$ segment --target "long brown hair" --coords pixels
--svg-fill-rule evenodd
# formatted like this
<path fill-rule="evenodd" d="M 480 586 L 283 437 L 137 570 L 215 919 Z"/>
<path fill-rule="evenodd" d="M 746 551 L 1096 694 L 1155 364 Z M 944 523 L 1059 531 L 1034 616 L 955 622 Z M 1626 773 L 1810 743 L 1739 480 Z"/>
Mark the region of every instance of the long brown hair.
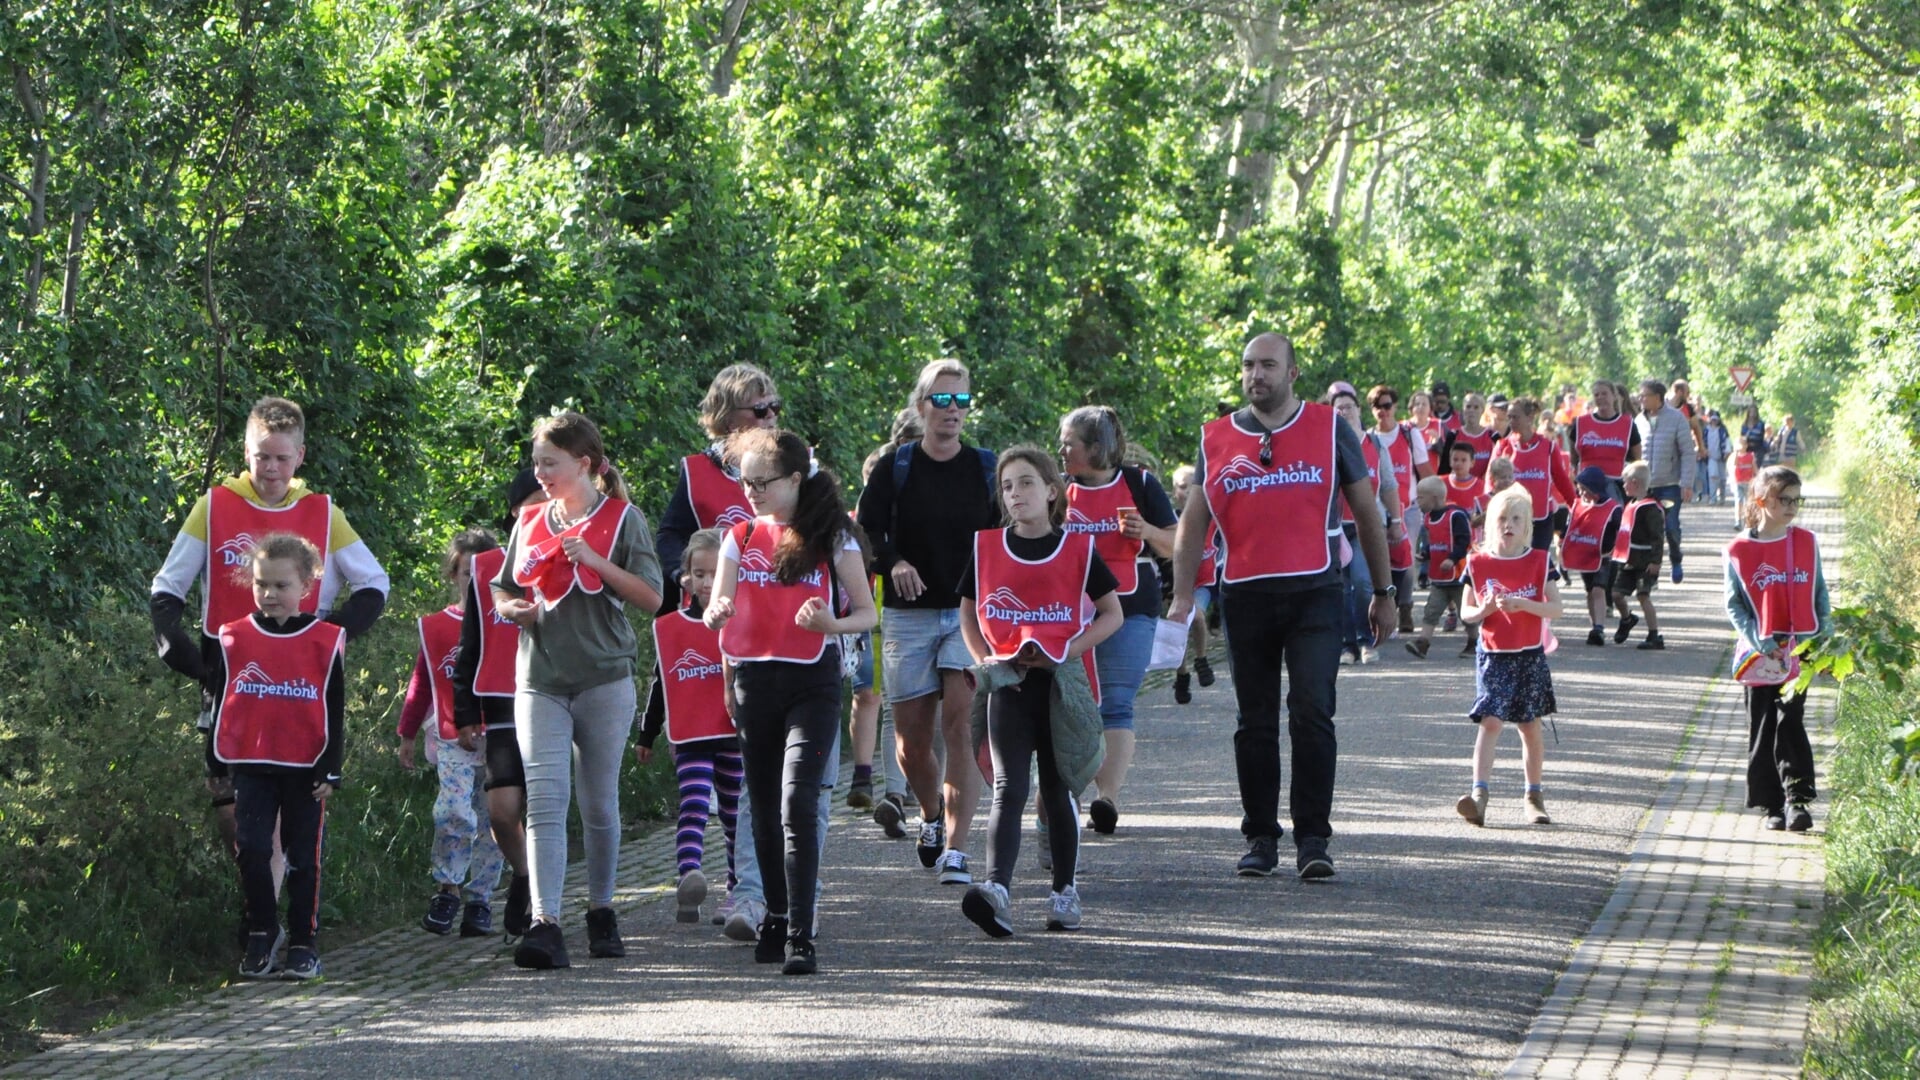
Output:
<path fill-rule="evenodd" d="M 1023 444 L 1008 449 L 999 456 L 996 468 L 994 498 L 1001 503 L 1002 522 L 1009 527 L 1013 524 L 999 496 L 1000 482 L 1009 466 L 1017 462 L 1024 462 L 1035 468 L 1054 497 L 1049 503 L 1048 516 L 1050 525 L 1057 530 L 1063 526 L 1067 509 L 1066 487 L 1056 457 L 1036 446 Z"/>
<path fill-rule="evenodd" d="M 593 421 L 577 411 L 567 410 L 538 420 L 533 427 L 532 441 L 544 439 L 557 448 L 575 457 L 587 458 L 596 488 L 604 494 L 631 503 L 630 492 L 619 470 L 610 464 L 601 434 Z"/>
<path fill-rule="evenodd" d="M 1802 487 L 1802 480 L 1796 470 L 1784 465 L 1772 465 L 1759 470 L 1750 485 L 1747 501 L 1742 509 L 1742 521 L 1749 531 L 1758 530 L 1760 522 L 1760 501 L 1774 497 L 1789 487 Z"/>
<path fill-rule="evenodd" d="M 793 584 L 824 562 L 830 575 L 844 535 L 851 534 L 861 548 L 864 562 L 868 548 L 863 531 L 848 515 L 837 477 L 829 470 L 815 466 L 806 442 L 794 432 L 775 429 L 750 429 L 736 434 L 728 440 L 728 454 L 738 462 L 751 452 L 773 461 L 781 476 L 798 473 L 801 477 L 795 507 L 775 552 L 775 574 L 782 584 Z"/>

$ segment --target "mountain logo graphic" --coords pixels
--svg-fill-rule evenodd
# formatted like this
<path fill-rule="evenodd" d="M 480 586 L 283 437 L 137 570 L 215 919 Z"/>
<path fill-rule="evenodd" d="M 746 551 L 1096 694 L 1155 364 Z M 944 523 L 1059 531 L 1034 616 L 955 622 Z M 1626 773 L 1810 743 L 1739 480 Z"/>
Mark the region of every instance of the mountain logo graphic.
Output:
<path fill-rule="evenodd" d="M 730 528 L 735 525 L 750 521 L 753 515 L 750 510 L 737 506 L 733 506 L 720 513 L 715 520 L 715 527 Z"/>
<path fill-rule="evenodd" d="M 772 561 L 761 549 L 749 548 L 741 554 L 739 564 L 742 569 L 765 572 L 772 569 Z"/>
<path fill-rule="evenodd" d="M 682 681 L 719 676 L 722 671 L 722 665 L 704 655 L 695 649 L 689 648 L 677 658 L 669 669 L 677 681 Z"/>
<path fill-rule="evenodd" d="M 457 659 L 459 655 L 459 647 L 456 643 L 441 659 L 438 665 L 444 676 L 450 679 L 454 677 L 454 672 Z"/>
<path fill-rule="evenodd" d="M 1224 479 L 1228 478 L 1257 476 L 1264 471 L 1254 459 L 1243 454 L 1235 456 L 1221 471 L 1220 476 Z"/>
<path fill-rule="evenodd" d="M 221 566 L 230 568 L 244 565 L 250 552 L 257 544 L 257 540 L 249 533 L 241 532 L 221 543 L 216 549 L 221 561 Z"/>

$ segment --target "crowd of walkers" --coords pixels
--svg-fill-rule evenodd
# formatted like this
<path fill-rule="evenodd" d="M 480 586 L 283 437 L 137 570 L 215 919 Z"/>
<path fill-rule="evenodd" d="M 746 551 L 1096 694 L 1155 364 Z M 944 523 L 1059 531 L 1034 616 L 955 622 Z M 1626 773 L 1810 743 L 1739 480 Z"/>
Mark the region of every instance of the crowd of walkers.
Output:
<path fill-rule="evenodd" d="M 590 956 L 626 954 L 612 900 L 620 846 L 619 771 L 629 745 L 644 764 L 665 735 L 679 791 L 675 919 L 712 922 L 790 975 L 816 971 L 820 877 L 850 704 L 848 801 L 960 895 L 959 912 L 995 938 L 1015 933 L 1014 874 L 1032 798 L 1047 930 L 1077 930 L 1084 916 L 1077 872 L 1081 828 L 1117 832 L 1136 750 L 1135 705 L 1163 620 L 1189 637 L 1172 686 L 1178 704 L 1215 681 L 1207 645 L 1222 636 L 1238 713 L 1232 744 L 1246 845 L 1238 874 L 1273 875 L 1281 865 L 1282 717 L 1293 770 L 1287 808 L 1299 878 L 1331 878 L 1338 668 L 1373 663 L 1390 637 L 1427 663 L 1437 635 L 1468 626 L 1460 656 L 1475 663 L 1471 784 L 1455 810 L 1474 826 L 1486 823 L 1495 744 L 1506 725 L 1522 740 L 1526 820 L 1548 825 L 1540 722 L 1556 710 L 1549 659 L 1568 592 L 1585 602 L 1588 645 L 1665 649 L 1653 596 L 1663 574 L 1683 582 L 1681 505 L 1733 501 L 1743 531 L 1728 549 L 1725 594 L 1753 719 L 1748 795 L 1770 828 L 1808 829 L 1814 772 L 1793 680 L 1797 645 L 1827 629 L 1827 596 L 1813 534 L 1792 524 L 1800 497 L 1793 418 L 1771 433 L 1750 408 L 1737 438 L 1679 382 L 1569 389 L 1554 401 L 1433 386 L 1411 393 L 1339 382 L 1305 398 L 1292 342 L 1269 332 L 1247 342 L 1238 364 L 1243 402 L 1204 424 L 1169 492 L 1112 407 L 1087 405 L 1062 416 L 1052 445 L 983 449 L 965 438 L 978 392 L 959 361 L 927 363 L 846 503 L 841 482 L 780 419 L 784 406 L 770 374 L 744 363 L 717 373 L 701 405 L 705 446 L 682 459 L 671 499 L 651 528 L 590 418 L 562 411 L 533 426 L 526 469 L 507 488 L 508 536 L 470 528 L 451 541 L 441 567 L 450 603 L 418 619 L 419 648 L 398 725 L 402 764 L 413 767 L 418 743 L 438 773 L 427 931 L 491 936 L 493 891 L 508 879 L 502 924 L 522 968 L 569 967 L 562 927 L 570 807 L 581 816 Z M 382 613 L 388 578 L 336 505 L 295 477 L 305 453 L 305 418 L 292 401 L 262 398 L 246 426 L 247 468 L 197 501 L 152 586 L 160 655 L 202 685 L 207 783 L 242 883 L 242 976 L 315 977 L 325 802 L 343 781 L 344 649 Z M 650 614 L 655 662 L 644 700 L 635 692 L 639 649 L 628 608 Z M 708 824 L 719 817 L 726 870 L 705 859 Z M 198 641 L 184 627 L 194 584 L 202 595 Z"/>

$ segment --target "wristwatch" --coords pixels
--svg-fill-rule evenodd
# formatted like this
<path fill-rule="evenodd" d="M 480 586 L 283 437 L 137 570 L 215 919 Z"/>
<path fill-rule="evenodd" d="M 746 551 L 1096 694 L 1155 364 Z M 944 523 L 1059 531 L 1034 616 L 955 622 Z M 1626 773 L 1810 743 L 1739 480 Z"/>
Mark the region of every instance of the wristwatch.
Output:
<path fill-rule="evenodd" d="M 1372 595 L 1376 598 L 1391 596 L 1396 594 L 1396 586 L 1390 584 L 1383 588 L 1374 588 Z"/>

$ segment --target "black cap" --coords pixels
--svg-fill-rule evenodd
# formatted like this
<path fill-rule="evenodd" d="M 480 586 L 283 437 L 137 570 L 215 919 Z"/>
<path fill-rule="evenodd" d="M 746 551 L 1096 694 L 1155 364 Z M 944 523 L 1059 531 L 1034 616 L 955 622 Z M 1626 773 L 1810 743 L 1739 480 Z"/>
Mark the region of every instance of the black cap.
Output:
<path fill-rule="evenodd" d="M 1429 394 L 1447 394 L 1450 398 L 1451 394 L 1449 385 L 1444 381 L 1434 381 L 1429 390 Z"/>
<path fill-rule="evenodd" d="M 542 491 L 530 467 L 520 471 L 509 484 L 507 490 L 507 507 L 510 515 L 516 512 L 523 502 L 531 496 Z"/>
<path fill-rule="evenodd" d="M 1503 408 L 1508 407 L 1510 403 L 1508 397 L 1503 393 L 1496 392 L 1487 398 L 1487 406 L 1492 407 Z"/>

